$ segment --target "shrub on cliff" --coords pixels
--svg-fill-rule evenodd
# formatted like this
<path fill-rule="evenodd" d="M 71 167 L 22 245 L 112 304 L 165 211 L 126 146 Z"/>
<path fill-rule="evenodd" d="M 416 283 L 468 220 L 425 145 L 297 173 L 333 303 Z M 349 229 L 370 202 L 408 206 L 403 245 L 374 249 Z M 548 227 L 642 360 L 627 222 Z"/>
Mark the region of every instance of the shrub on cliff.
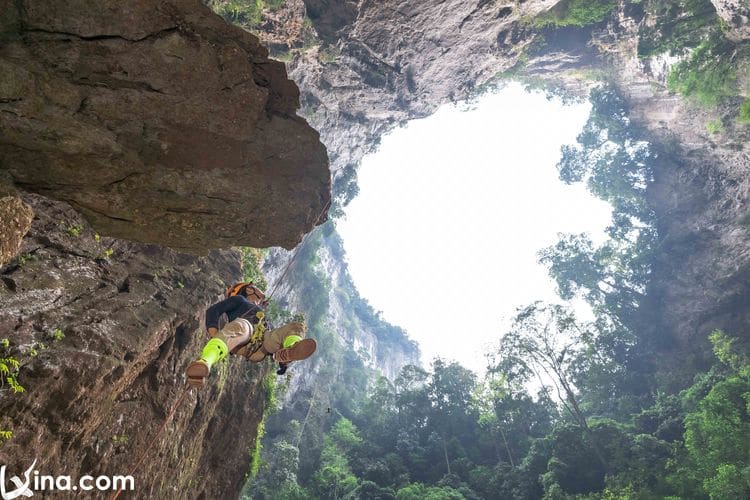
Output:
<path fill-rule="evenodd" d="M 616 5 L 615 1 L 570 0 L 566 2 L 562 2 L 548 11 L 536 17 L 533 21 L 533 25 L 537 27 L 583 27 L 603 21 Z"/>
<path fill-rule="evenodd" d="M 677 92 L 693 99 L 702 105 L 713 106 L 719 103 L 723 99 L 737 94 L 737 86 L 736 63 L 732 61 L 734 57 L 732 44 L 726 41 L 721 34 L 717 33 L 699 45 L 686 60 L 676 65 L 670 72 L 668 76 L 668 86 L 671 91 Z"/>

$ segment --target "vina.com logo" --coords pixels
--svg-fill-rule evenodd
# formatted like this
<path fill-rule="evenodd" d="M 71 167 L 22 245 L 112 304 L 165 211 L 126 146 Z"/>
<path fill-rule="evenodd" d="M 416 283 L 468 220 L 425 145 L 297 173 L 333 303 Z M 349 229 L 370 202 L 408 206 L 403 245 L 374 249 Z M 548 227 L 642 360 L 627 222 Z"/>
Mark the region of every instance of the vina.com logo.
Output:
<path fill-rule="evenodd" d="M 24 480 L 15 475 L 8 480 L 16 487 L 9 491 L 6 486 L 6 465 L 0 466 L 0 499 L 5 500 L 11 500 L 21 497 L 32 497 L 35 492 L 74 491 L 115 491 L 119 490 L 126 491 L 132 491 L 136 488 L 133 476 L 96 476 L 84 475 L 77 481 L 73 481 L 69 475 L 43 475 L 33 468 L 38 460 L 36 458 L 23 474 Z"/>

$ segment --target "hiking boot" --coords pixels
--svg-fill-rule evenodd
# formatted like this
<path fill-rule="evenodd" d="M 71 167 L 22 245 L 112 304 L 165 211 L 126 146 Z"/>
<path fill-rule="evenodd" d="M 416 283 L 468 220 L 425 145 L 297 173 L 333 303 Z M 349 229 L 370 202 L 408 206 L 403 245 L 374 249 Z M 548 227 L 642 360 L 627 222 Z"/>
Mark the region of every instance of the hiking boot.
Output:
<path fill-rule="evenodd" d="M 288 363 L 294 361 L 301 361 L 311 356 L 315 351 L 317 347 L 316 343 L 314 339 L 303 339 L 296 343 L 291 348 L 282 349 L 273 354 L 274 361 L 281 363 Z"/>
<path fill-rule="evenodd" d="M 205 385 L 205 380 L 208 376 L 210 371 L 209 365 L 205 362 L 201 360 L 197 360 L 190 363 L 186 371 L 187 381 L 188 384 L 193 387 L 200 388 Z"/>
<path fill-rule="evenodd" d="M 229 350 L 227 344 L 219 338 L 213 338 L 205 345 L 200 359 L 196 361 L 191 362 L 186 371 L 187 380 L 188 384 L 194 387 L 202 387 L 205 383 L 205 379 L 209 375 L 211 367 L 217 362 L 225 358 L 229 354 Z"/>

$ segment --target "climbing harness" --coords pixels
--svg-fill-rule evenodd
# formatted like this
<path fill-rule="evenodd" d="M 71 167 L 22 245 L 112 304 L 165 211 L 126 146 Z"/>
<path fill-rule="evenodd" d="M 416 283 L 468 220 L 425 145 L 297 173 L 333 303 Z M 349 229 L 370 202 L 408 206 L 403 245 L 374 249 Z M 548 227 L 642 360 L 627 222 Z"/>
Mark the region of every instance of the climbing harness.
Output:
<path fill-rule="evenodd" d="M 262 348 L 266 326 L 264 319 L 265 315 L 263 311 L 259 311 L 255 313 L 259 323 L 253 326 L 253 333 L 252 333 L 249 341 L 245 344 L 237 349 L 237 351 L 232 351 L 239 353 L 247 358 L 258 350 Z"/>

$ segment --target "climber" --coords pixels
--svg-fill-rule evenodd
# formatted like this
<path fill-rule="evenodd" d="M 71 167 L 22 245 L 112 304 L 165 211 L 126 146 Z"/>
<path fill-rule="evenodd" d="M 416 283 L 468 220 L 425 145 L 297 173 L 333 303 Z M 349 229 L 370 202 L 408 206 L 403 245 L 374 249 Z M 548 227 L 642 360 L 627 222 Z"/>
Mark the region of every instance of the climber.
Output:
<path fill-rule="evenodd" d="M 213 365 L 231 353 L 242 356 L 253 362 L 259 362 L 269 356 L 279 363 L 278 375 L 285 373 L 289 363 L 306 359 L 314 353 L 317 347 L 314 339 L 304 339 L 305 325 L 299 322 L 293 322 L 276 329 L 269 329 L 265 319 L 265 314 L 259 305 L 265 303 L 265 294 L 256 285 L 246 284 L 236 295 L 230 296 L 208 308 L 205 321 L 206 329 L 211 338 L 204 348 L 200 359 L 192 362 L 187 368 L 186 373 L 189 384 L 196 387 L 202 387 Z M 228 323 L 219 329 L 221 315 L 226 315 Z"/>

